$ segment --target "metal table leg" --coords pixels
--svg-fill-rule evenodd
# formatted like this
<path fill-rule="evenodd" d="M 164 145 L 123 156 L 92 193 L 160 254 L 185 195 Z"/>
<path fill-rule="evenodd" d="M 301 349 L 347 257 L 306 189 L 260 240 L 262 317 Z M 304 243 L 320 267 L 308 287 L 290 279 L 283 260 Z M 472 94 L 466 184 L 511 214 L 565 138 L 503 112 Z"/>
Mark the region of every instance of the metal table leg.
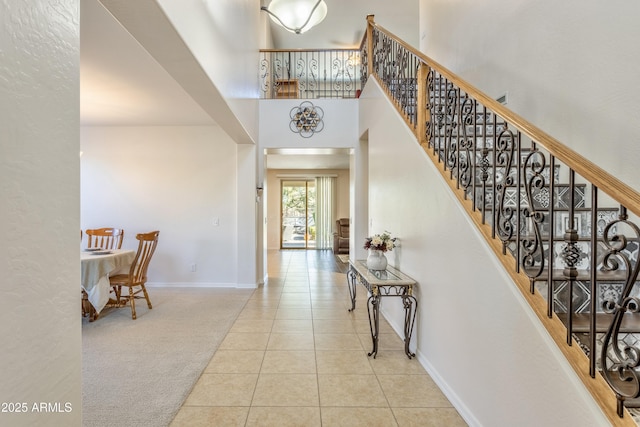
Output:
<path fill-rule="evenodd" d="M 403 295 L 402 297 L 404 308 L 405 314 L 404 327 L 404 331 L 405 353 L 408 357 L 410 359 L 416 355 L 410 351 L 409 347 L 416 316 L 417 308 L 417 301 L 415 297 L 411 295 Z"/>
<path fill-rule="evenodd" d="M 356 295 L 357 279 L 356 274 L 350 265 L 347 275 L 347 279 L 349 292 L 352 304 L 351 308 L 347 311 L 351 312 L 355 309 Z"/>
<path fill-rule="evenodd" d="M 368 353 L 368 356 L 376 357 L 378 349 L 379 325 L 379 317 L 380 295 L 372 294 L 368 299 L 367 306 L 369 317 L 370 328 L 372 339 L 373 346 L 372 351 Z"/>

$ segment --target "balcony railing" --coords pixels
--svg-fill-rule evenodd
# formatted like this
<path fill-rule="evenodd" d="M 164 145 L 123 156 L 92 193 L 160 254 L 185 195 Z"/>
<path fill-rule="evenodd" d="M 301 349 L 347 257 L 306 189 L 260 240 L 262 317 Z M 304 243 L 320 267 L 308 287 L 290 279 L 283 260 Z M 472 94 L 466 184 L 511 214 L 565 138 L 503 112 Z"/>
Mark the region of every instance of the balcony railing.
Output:
<path fill-rule="evenodd" d="M 333 50 L 260 50 L 260 59 L 261 96 L 268 99 L 283 98 L 354 98 L 358 96 L 361 88 L 360 63 L 360 49 L 335 49 Z"/>
<path fill-rule="evenodd" d="M 385 90 L 427 153 L 440 167 L 454 191 L 509 272 L 514 281 L 607 415 L 615 411 L 621 417 L 640 395 L 640 290 L 638 282 L 640 267 L 640 194 L 592 163 L 379 26 L 371 18 L 361 48 L 362 80 L 374 77 Z M 610 415 L 611 424 L 621 424 L 622 420 Z M 602 378 L 613 392 L 609 394 Z"/>

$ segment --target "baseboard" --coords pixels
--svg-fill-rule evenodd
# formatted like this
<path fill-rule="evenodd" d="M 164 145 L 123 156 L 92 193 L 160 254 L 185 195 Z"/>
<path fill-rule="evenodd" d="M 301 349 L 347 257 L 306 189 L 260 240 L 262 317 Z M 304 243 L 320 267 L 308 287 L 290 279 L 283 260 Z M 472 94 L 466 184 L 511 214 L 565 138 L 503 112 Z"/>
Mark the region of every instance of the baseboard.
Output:
<path fill-rule="evenodd" d="M 146 286 L 151 287 L 155 287 L 160 288 L 164 287 L 171 288 L 230 288 L 249 289 L 253 289 L 258 288 L 256 284 L 221 283 L 209 282 L 147 282 Z"/>

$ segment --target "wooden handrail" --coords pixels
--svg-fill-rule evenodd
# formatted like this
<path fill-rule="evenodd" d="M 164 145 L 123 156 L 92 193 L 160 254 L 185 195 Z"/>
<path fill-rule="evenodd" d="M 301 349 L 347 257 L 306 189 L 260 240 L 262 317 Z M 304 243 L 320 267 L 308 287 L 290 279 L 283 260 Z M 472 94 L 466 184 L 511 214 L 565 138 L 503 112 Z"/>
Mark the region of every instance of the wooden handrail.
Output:
<path fill-rule="evenodd" d="M 366 20 L 370 26 L 384 33 L 395 40 L 399 45 L 419 58 L 428 65 L 486 107 L 490 109 L 507 122 L 515 127 L 521 132 L 543 147 L 552 155 L 563 162 L 570 168 L 604 192 L 636 215 L 640 216 L 640 193 L 578 153 L 560 142 L 519 115 L 510 110 L 437 62 L 417 50 L 383 27 L 374 22 L 373 15 L 369 15 Z"/>

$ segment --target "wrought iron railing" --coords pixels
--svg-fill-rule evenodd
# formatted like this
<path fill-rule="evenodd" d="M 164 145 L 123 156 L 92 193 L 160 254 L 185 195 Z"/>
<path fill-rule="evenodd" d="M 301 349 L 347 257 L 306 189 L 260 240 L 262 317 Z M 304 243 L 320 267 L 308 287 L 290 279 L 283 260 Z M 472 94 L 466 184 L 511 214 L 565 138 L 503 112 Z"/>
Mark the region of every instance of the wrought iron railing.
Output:
<path fill-rule="evenodd" d="M 301 98 L 305 99 L 320 98 L 354 98 L 358 96 L 361 88 L 360 63 L 360 50 L 352 49 L 316 50 L 260 50 L 260 59 L 261 97 L 269 99 L 274 98 Z"/>
<path fill-rule="evenodd" d="M 598 373 L 603 376 L 616 398 L 615 409 L 620 418 L 640 395 L 640 290 L 638 283 L 640 244 L 640 194 L 478 90 L 373 22 L 373 17 L 369 17 L 369 24 L 361 49 L 363 80 L 375 76 L 429 155 L 437 162 L 487 238 L 494 239 L 505 264 L 510 265 L 510 274 L 523 291 L 547 299 L 537 314 L 542 318 L 561 319 L 566 328 L 565 345 L 578 344 L 588 358 L 589 376 L 584 375 L 586 385 L 595 395 L 593 383 L 601 380 Z M 611 404 L 597 399 L 605 410 Z"/>

